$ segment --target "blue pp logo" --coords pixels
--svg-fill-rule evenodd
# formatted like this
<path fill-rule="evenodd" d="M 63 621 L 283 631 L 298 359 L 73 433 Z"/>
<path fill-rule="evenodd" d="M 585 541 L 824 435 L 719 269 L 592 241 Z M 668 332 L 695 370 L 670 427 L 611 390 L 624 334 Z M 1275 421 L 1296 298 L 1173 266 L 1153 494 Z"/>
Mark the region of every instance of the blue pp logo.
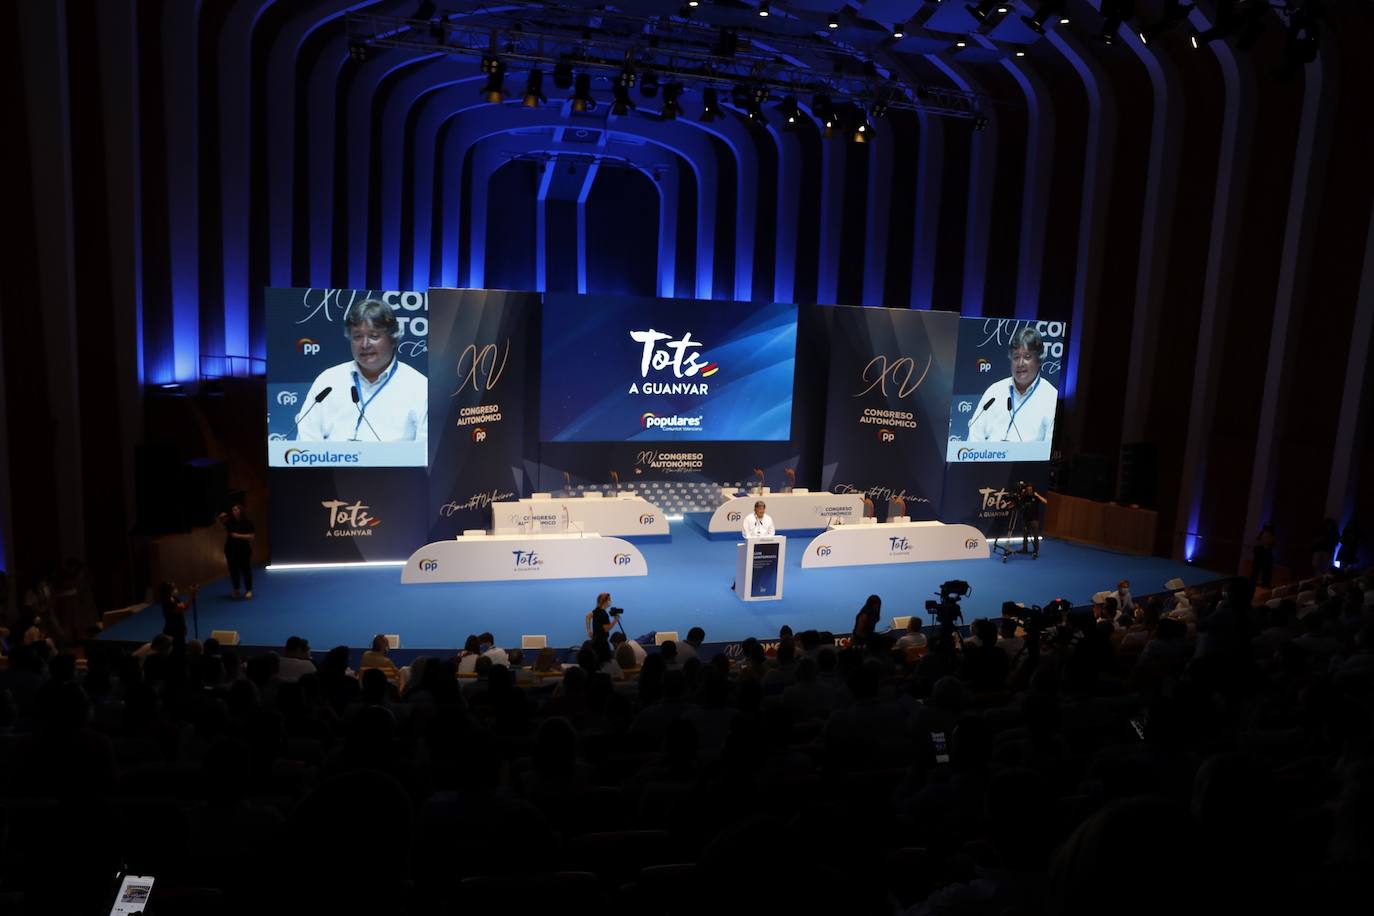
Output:
<path fill-rule="evenodd" d="M 629 565 L 632 561 L 631 555 L 627 553 L 618 553 L 613 556 L 613 564 L 619 566 Z"/>
<path fill-rule="evenodd" d="M 423 558 L 418 563 L 418 567 L 421 572 L 432 572 L 436 571 L 439 565 L 436 559 L 429 558 Z"/>

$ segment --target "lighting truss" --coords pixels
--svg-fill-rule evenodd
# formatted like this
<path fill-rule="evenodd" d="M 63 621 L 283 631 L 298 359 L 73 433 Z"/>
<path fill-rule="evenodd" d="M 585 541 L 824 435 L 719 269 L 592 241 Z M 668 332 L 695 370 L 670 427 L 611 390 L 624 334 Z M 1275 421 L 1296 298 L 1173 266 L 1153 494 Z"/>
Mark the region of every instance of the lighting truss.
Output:
<path fill-rule="evenodd" d="M 528 7 L 524 9 L 482 8 L 474 15 L 438 20 L 421 20 L 364 13 L 348 13 L 346 24 L 350 46 L 480 58 L 495 54 L 510 66 L 552 66 L 565 62 L 577 70 L 616 79 L 627 68 L 652 68 L 662 81 L 674 80 L 703 88 L 729 89 L 742 84 L 764 88 L 775 98 L 824 93 L 838 100 L 864 102 L 884 91 L 889 110 L 909 110 L 973 121 L 991 105 L 983 94 L 927 85 L 906 85 L 899 79 L 883 77 L 866 57 L 833 42 L 718 27 L 675 17 L 646 18 L 611 12 Z M 799 63 L 799 58 L 824 56 L 829 73 Z"/>

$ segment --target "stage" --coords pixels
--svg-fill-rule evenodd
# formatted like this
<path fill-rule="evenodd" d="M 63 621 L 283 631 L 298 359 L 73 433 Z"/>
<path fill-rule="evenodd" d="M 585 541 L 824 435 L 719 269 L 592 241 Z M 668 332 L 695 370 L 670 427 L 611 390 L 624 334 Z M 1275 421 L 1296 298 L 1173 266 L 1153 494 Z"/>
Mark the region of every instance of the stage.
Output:
<path fill-rule="evenodd" d="M 216 629 L 238 630 L 242 645 L 280 647 L 292 634 L 306 637 L 317 652 L 338 645 L 365 647 L 376 632 L 399 634 L 403 650 L 455 650 L 469 633 L 491 631 L 501 646 L 518 646 L 522 634 L 546 634 L 549 645 L 564 649 L 584 640 L 583 620 L 599 591 L 610 590 L 616 606 L 624 608 L 624 628 L 634 637 L 660 630 L 677 630 L 683 637 L 691 626 L 703 626 L 709 643 L 775 636 L 781 625 L 846 633 L 868 593 L 883 597 L 883 627 L 890 626 L 892 616 L 924 612 L 924 603 L 945 580 L 965 579 L 973 589 L 963 603 L 965 620 L 999 615 L 1004 600 L 1043 604 L 1058 596 L 1085 605 L 1094 593 L 1128 578 L 1137 596 L 1159 591 L 1174 576 L 1191 585 L 1218 579 L 1222 574 L 1161 558 L 1133 556 L 1047 539 L 1038 560 L 1017 554 L 1007 564 L 996 559 L 814 569 L 800 567 L 804 549 L 788 549 L 783 599 L 776 601 L 742 603 L 731 591 L 736 544 L 708 539 L 705 530 L 705 515 L 671 523 L 671 542 L 641 545 L 650 571 L 646 578 L 420 585 L 400 585 L 400 566 L 296 570 L 256 570 L 254 600 L 231 600 L 227 578 L 202 588 L 197 605 L 201 638 Z M 103 632 L 101 640 L 144 642 L 161 630 L 161 615 L 154 606 Z"/>

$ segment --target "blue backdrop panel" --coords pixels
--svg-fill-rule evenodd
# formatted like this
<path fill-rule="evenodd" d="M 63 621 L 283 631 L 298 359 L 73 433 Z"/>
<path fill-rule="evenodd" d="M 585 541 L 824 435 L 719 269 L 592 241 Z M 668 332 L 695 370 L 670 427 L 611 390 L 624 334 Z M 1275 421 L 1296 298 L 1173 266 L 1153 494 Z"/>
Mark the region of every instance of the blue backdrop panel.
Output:
<path fill-rule="evenodd" d="M 266 288 L 268 435 L 271 440 L 294 439 L 293 421 L 314 379 L 325 369 L 353 358 L 342 320 L 350 304 L 374 298 L 392 306 L 400 326 L 396 355 L 423 375 L 427 373 L 428 308 L 426 292 L 311 288 Z"/>
<path fill-rule="evenodd" d="M 424 540 L 426 524 L 425 501 L 425 472 L 423 468 L 269 468 L 270 508 L 273 564 L 405 560 Z"/>
<path fill-rule="evenodd" d="M 864 492 L 872 497 L 879 515 L 884 516 L 889 497 L 905 498 L 908 516 L 928 520 L 939 516 L 959 318 L 954 313 L 863 307 L 834 307 L 832 311 L 829 399 L 826 415 L 823 486 L 835 492 Z"/>
<path fill-rule="evenodd" d="M 434 288 L 430 292 L 430 469 L 427 526 L 430 541 L 458 536 L 464 529 L 489 527 L 491 521 L 490 502 L 528 495 L 529 489 L 524 471 L 527 445 L 538 445 L 530 433 L 535 413 L 526 406 L 538 391 L 537 333 L 540 298 L 539 293 Z"/>

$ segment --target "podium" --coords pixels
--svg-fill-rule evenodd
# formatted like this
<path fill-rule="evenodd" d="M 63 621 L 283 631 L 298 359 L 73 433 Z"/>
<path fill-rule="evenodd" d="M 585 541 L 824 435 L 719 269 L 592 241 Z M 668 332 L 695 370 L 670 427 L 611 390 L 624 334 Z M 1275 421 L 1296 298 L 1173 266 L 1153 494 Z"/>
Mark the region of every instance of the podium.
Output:
<path fill-rule="evenodd" d="M 747 539 L 737 545 L 736 581 L 736 596 L 744 601 L 778 600 L 782 598 L 785 559 L 786 536 L 773 536 Z"/>

